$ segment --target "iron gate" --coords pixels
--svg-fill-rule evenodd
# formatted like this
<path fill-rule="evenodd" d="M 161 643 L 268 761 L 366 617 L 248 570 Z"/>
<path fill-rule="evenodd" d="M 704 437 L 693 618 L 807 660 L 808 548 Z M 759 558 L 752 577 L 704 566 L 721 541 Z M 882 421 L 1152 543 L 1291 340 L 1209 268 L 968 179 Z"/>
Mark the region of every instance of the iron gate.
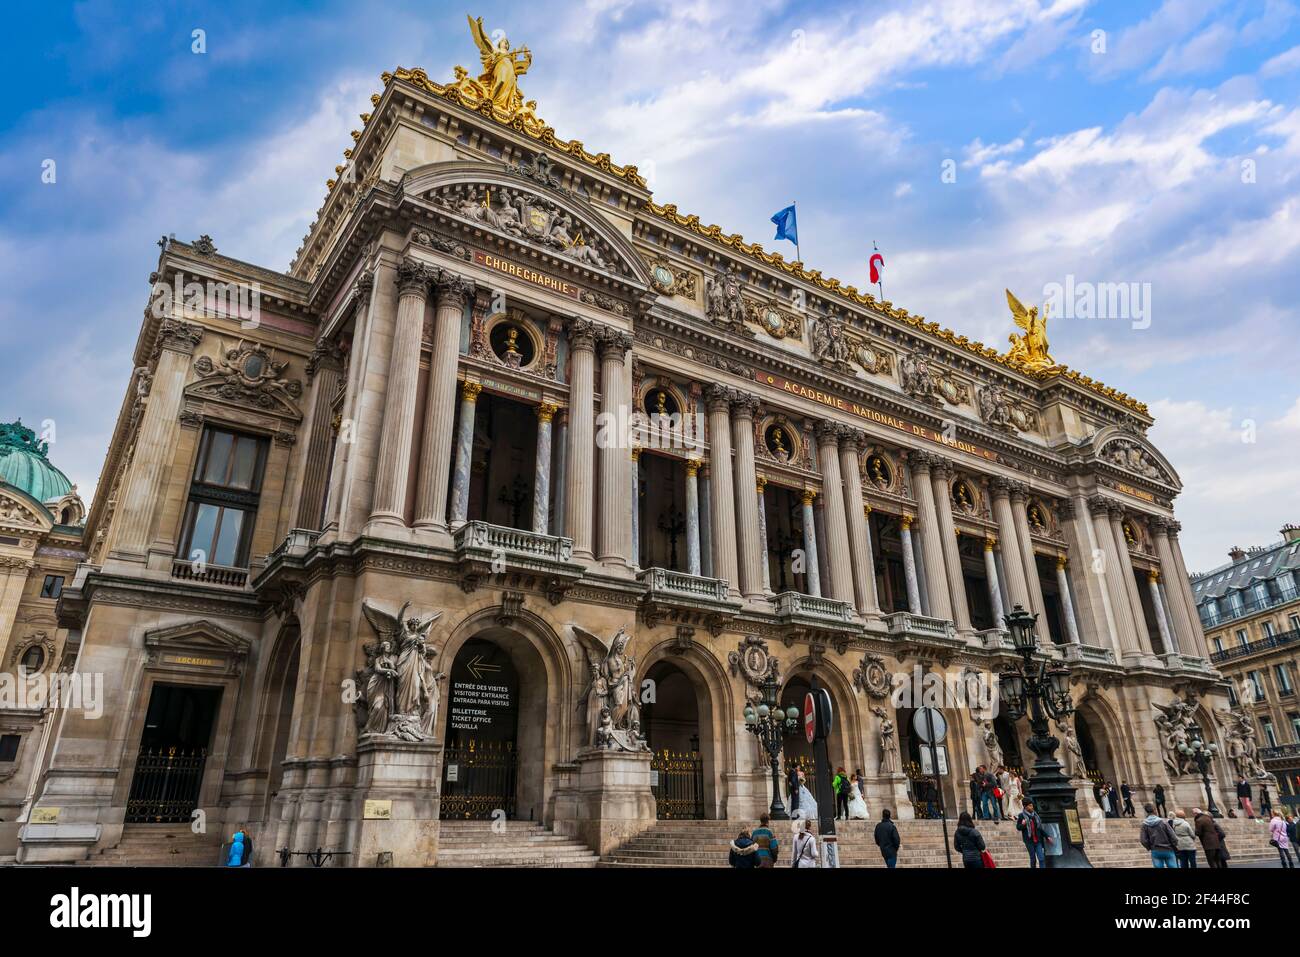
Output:
<path fill-rule="evenodd" d="M 125 823 L 188 823 L 197 804 L 206 760 L 206 748 L 181 748 L 173 747 L 152 749 L 142 748 L 137 757 L 131 790 L 128 800 Z"/>
<path fill-rule="evenodd" d="M 514 819 L 516 806 L 517 754 L 512 741 L 470 741 L 466 746 L 447 747 L 444 753 L 443 786 L 440 807 L 440 819 L 491 819 L 497 810 L 504 811 L 507 819 Z"/>
<path fill-rule="evenodd" d="M 652 760 L 652 770 L 657 773 L 657 782 L 652 789 L 656 800 L 657 818 L 662 819 L 704 819 L 703 770 L 702 756 L 697 752 L 679 753 L 665 749 L 654 753 Z"/>

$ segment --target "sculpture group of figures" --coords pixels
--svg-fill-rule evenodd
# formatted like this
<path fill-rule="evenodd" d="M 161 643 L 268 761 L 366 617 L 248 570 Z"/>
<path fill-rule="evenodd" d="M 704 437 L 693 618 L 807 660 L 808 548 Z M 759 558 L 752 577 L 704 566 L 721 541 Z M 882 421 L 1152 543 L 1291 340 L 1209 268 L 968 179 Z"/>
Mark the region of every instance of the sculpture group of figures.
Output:
<path fill-rule="evenodd" d="M 1225 755 L 1239 777 L 1257 780 L 1273 779 L 1273 775 L 1265 769 L 1259 759 L 1257 734 L 1254 721 L 1243 709 L 1216 709 L 1215 713 L 1224 731 Z"/>
<path fill-rule="evenodd" d="M 432 737 L 438 709 L 438 682 L 446 675 L 434 672 L 433 659 L 438 653 L 427 646 L 429 631 L 441 612 L 422 618 L 405 616 L 411 602 L 406 602 L 395 617 L 363 599 L 362 610 L 376 634 L 377 642 L 363 646 L 366 657 L 365 667 L 356 672 L 357 697 L 353 704 L 360 734 L 393 737 L 403 741 L 420 742 Z"/>
<path fill-rule="evenodd" d="M 920 352 L 915 352 L 909 355 L 902 356 L 899 361 L 900 382 L 905 392 L 914 398 L 938 403 L 941 399 L 938 380 L 931 367 L 928 358 Z"/>
<path fill-rule="evenodd" d="M 822 318 L 814 321 L 811 326 L 810 335 L 813 354 L 819 361 L 835 365 L 848 366 L 852 355 L 852 348 L 848 338 L 844 335 L 842 322 L 829 318 Z"/>
<path fill-rule="evenodd" d="M 1239 706 L 1232 709 L 1215 709 L 1215 716 L 1221 727 L 1225 744 L 1224 755 L 1238 777 L 1263 781 L 1272 780 L 1274 776 L 1264 768 L 1259 759 L 1257 737 L 1254 722 L 1245 707 L 1253 702 L 1253 693 L 1246 691 Z M 1180 748 L 1202 738 L 1201 731 L 1194 723 L 1195 705 L 1183 699 L 1176 699 L 1167 706 L 1156 704 L 1155 722 L 1161 733 L 1165 765 L 1172 775 L 1198 775 L 1200 771 L 1192 755 L 1183 753 Z"/>
<path fill-rule="evenodd" d="M 608 258 L 592 243 L 587 242 L 573 216 L 558 205 L 519 189 L 469 186 L 454 196 L 438 196 L 439 203 L 466 218 L 522 239 L 553 248 L 574 261 L 608 270 L 613 268 Z"/>
<path fill-rule="evenodd" d="M 621 627 L 606 650 L 603 640 L 574 624 L 573 632 L 585 642 L 589 668 L 589 683 L 579 699 L 579 709 L 584 713 L 589 744 L 599 749 L 633 752 L 649 751 L 648 745 L 640 729 L 639 687 L 636 681 L 636 659 L 626 651 L 631 635 Z"/>
<path fill-rule="evenodd" d="M 1147 451 L 1135 442 L 1127 440 L 1117 440 L 1107 444 L 1100 457 L 1106 461 L 1128 471 L 1156 480 L 1164 480 L 1165 476 Z"/>
<path fill-rule="evenodd" d="M 705 289 L 705 309 L 707 317 L 718 326 L 737 333 L 752 335 L 745 325 L 746 312 L 740 276 L 732 269 L 722 273 L 716 278 L 707 279 Z"/>

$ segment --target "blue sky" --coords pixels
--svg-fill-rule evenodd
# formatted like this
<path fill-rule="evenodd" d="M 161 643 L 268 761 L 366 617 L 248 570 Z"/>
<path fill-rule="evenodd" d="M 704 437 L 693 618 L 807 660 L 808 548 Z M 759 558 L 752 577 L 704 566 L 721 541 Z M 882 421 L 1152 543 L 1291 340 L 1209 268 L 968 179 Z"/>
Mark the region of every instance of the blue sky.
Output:
<path fill-rule="evenodd" d="M 1190 568 L 1218 565 L 1229 545 L 1272 542 L 1284 521 L 1300 522 L 1300 346 L 1300 9 L 1285 0 L 1126 2 L 987 0 L 918 3 L 592 2 L 479 3 L 471 11 L 535 52 L 523 89 L 557 132 L 647 171 L 657 198 L 771 246 L 770 214 L 797 198 L 805 261 L 863 288 L 873 239 L 887 258 L 886 298 L 988 344 L 1003 345 L 1009 328 L 1002 287 L 1038 301 L 1052 282 L 1149 283 L 1151 320 L 1060 318 L 1050 328 L 1056 358 L 1148 402 L 1158 422 L 1151 436 L 1178 468 L 1188 488 L 1177 503 Z M 86 493 L 92 491 L 125 386 L 160 234 L 211 235 L 224 254 L 286 269 L 385 69 L 423 65 L 435 79 L 476 63 L 461 4 L 348 2 L 258 4 L 229 0 L 220 4 L 100 2 L 28 5 L 4 37 L 0 159 L 0 417 L 56 423 L 52 457 Z M 56 161 L 56 183 L 41 182 L 44 160 Z M 193 30 L 205 31 L 206 53 L 191 52 Z"/>

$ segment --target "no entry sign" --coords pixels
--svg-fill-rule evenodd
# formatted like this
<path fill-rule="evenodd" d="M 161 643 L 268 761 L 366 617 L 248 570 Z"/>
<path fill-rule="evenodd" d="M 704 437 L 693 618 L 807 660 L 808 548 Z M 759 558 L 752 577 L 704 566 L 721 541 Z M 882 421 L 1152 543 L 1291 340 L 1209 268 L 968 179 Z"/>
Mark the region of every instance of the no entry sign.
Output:
<path fill-rule="evenodd" d="M 809 744 L 813 743 L 815 737 L 816 723 L 816 707 L 814 695 L 810 692 L 805 695 L 804 710 L 804 723 L 806 738 Z"/>

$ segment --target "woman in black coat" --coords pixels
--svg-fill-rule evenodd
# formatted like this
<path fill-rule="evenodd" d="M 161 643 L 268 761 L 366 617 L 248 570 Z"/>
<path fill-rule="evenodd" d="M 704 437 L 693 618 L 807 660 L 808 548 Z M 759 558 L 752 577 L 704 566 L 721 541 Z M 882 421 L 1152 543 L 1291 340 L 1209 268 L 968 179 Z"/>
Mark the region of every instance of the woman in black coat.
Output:
<path fill-rule="evenodd" d="M 958 825 L 953 840 L 953 848 L 961 854 L 964 867 L 969 868 L 984 868 L 982 855 L 986 848 L 985 842 L 980 833 L 976 828 L 969 813 L 964 812 L 959 816 Z"/>

